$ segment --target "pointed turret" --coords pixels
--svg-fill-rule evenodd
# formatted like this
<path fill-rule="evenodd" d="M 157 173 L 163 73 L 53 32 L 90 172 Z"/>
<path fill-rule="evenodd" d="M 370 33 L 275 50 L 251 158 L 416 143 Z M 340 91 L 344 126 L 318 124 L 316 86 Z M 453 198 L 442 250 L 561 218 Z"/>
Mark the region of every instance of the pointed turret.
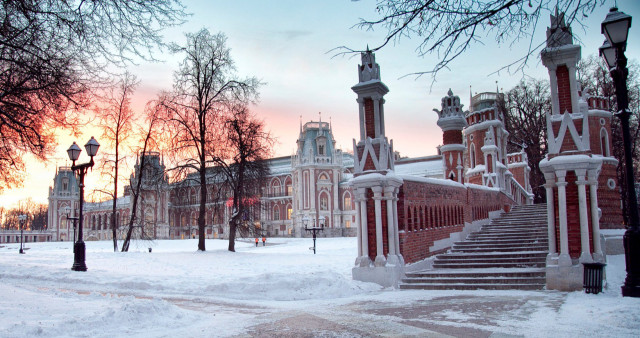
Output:
<path fill-rule="evenodd" d="M 464 112 L 458 96 L 454 96 L 452 90 L 449 88 L 448 95 L 442 98 L 441 103 L 441 110 L 433 109 L 437 114 L 439 118 L 437 122 L 438 126 L 443 130 L 443 144 L 440 148 L 443 158 L 444 174 L 446 179 L 450 179 L 460 183 L 464 183 L 463 166 L 462 158 L 465 147 L 463 143 L 462 131 L 467 125 Z"/>

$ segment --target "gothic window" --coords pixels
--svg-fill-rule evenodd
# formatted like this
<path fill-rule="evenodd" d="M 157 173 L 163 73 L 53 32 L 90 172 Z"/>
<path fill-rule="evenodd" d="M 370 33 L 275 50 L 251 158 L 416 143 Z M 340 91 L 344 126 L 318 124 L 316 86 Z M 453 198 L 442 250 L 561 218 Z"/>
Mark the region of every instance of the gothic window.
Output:
<path fill-rule="evenodd" d="M 274 205 L 273 214 L 273 220 L 280 220 L 280 211 L 277 205 L 275 207 Z"/>
<path fill-rule="evenodd" d="M 475 151 L 475 145 L 473 142 L 470 147 L 470 168 L 474 169 L 476 165 L 475 156 L 476 158 Z"/>
<path fill-rule="evenodd" d="M 276 177 L 272 182 L 271 187 L 272 193 L 277 195 L 278 193 L 279 195 L 280 191 L 281 186 L 280 182 Z"/>
<path fill-rule="evenodd" d="M 353 210 L 352 209 L 352 205 L 351 196 L 349 192 L 346 192 L 343 199 L 343 207 L 345 211 Z"/>
<path fill-rule="evenodd" d="M 69 182 L 68 178 L 63 178 L 62 183 L 62 191 L 68 191 L 69 189 Z"/>
<path fill-rule="evenodd" d="M 292 206 L 291 205 L 287 205 L 287 218 L 285 219 L 290 220 L 291 220 L 292 208 Z"/>
<path fill-rule="evenodd" d="M 328 199 L 327 194 L 322 194 L 320 200 L 320 210 L 328 210 Z"/>
<path fill-rule="evenodd" d="M 607 131 L 603 128 L 601 128 L 600 134 L 601 144 L 602 156 L 608 157 L 610 156 L 609 147 L 609 140 Z"/>
<path fill-rule="evenodd" d="M 318 148 L 318 152 L 320 156 L 324 156 L 324 145 L 319 145 Z"/>
<path fill-rule="evenodd" d="M 293 189 L 290 176 L 289 178 L 288 176 L 286 180 L 285 179 L 286 192 L 287 196 L 292 196 L 293 194 Z"/>

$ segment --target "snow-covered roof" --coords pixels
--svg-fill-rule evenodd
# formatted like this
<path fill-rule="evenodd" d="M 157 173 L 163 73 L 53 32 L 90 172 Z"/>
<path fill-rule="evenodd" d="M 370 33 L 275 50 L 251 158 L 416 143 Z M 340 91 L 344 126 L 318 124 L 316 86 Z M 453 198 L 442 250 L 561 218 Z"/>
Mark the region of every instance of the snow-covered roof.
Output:
<path fill-rule="evenodd" d="M 88 211 L 105 210 L 110 210 L 113 204 L 113 200 L 110 199 L 105 201 L 92 203 L 85 203 L 84 210 Z M 125 195 L 127 196 L 118 197 L 116 204 L 117 208 L 126 207 L 130 205 L 130 201 L 131 195 Z"/>
<path fill-rule="evenodd" d="M 442 159 L 442 155 L 434 155 L 425 157 L 402 159 L 395 161 L 395 171 L 397 175 L 406 175 L 431 178 L 444 178 L 444 173 Z"/>

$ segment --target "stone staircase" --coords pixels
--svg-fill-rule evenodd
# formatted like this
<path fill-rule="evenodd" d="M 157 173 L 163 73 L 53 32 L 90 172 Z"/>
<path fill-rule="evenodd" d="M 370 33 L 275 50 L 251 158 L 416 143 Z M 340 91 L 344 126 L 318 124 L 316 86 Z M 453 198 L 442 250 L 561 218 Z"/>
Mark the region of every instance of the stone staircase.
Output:
<path fill-rule="evenodd" d="M 502 290 L 510 289 L 527 290 L 536 290 L 543 289 L 545 284 L 545 262 L 548 251 L 546 204 L 513 207 L 511 212 L 503 214 L 477 232 L 469 235 L 465 241 L 455 243 L 448 253 L 436 256 L 432 269 L 407 274 L 400 284 L 400 289 L 445 290 L 449 289 L 464 290 L 487 289 Z"/>

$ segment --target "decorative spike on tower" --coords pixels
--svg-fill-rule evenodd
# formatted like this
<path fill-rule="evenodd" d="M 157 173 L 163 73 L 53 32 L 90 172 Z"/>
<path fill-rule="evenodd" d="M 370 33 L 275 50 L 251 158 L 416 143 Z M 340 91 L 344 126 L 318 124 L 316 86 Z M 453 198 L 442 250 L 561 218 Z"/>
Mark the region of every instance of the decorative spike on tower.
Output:
<path fill-rule="evenodd" d="M 444 174 L 446 179 L 450 179 L 460 183 L 464 183 L 463 166 L 462 160 L 465 147 L 463 143 L 463 138 L 462 131 L 467 125 L 464 112 L 460 103 L 460 98 L 454 95 L 450 88 L 447 96 L 443 97 L 441 101 L 441 110 L 433 109 L 437 114 L 439 118 L 437 122 L 438 126 L 443 130 L 443 144 L 440 148 L 443 158 Z"/>
<path fill-rule="evenodd" d="M 358 233 L 358 256 L 352 272 L 354 279 L 378 283 L 384 286 L 396 286 L 402 277 L 404 269 L 404 261 L 400 252 L 398 226 L 397 195 L 404 180 L 394 174 L 394 161 L 392 145 L 385 136 L 384 111 L 384 96 L 389 90 L 380 77 L 380 67 L 375 61 L 375 55 L 368 50 L 361 54 L 362 64 L 358 66 L 359 83 L 350 88 L 358 95 L 360 138 L 358 142 L 354 139 L 354 177 L 351 181 L 356 198 Z"/>

